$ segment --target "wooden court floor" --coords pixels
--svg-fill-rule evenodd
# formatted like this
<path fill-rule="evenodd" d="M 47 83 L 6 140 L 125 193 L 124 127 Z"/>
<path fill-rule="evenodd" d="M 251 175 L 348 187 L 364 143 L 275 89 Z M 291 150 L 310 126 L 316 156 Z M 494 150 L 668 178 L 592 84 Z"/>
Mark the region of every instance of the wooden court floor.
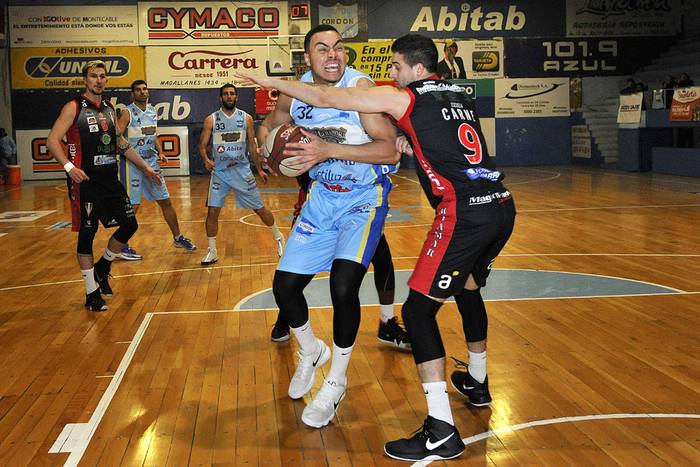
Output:
<path fill-rule="evenodd" d="M 212 268 L 199 266 L 206 244 L 204 225 L 207 177 L 168 179 L 183 232 L 200 247 L 194 255 L 173 248 L 168 230 L 155 203 L 145 203 L 139 212 L 140 229 L 130 244 L 146 257 L 140 262 L 115 261 L 111 283 L 115 291 L 106 313 L 90 313 L 83 308 L 84 291 L 75 259 L 76 234 L 55 224 L 70 219 L 64 182 L 26 182 L 20 188 L 0 187 L 0 211 L 51 211 L 31 222 L 1 222 L 0 315 L 0 466 L 42 465 L 265 465 L 343 466 L 402 465 L 383 455 L 383 442 L 407 435 L 420 426 L 427 411 L 411 355 L 380 346 L 376 339 L 378 306 L 366 306 L 349 373 L 348 395 L 330 426 L 320 430 L 305 428 L 300 419 L 305 401 L 291 401 L 285 393 L 295 364 L 296 345 L 270 343 L 269 334 L 277 310 L 232 311 L 243 298 L 269 288 L 277 260 L 272 238 L 254 214 L 228 206 L 222 211 L 218 244 L 221 260 Z M 676 289 L 678 293 L 489 301 L 489 380 L 494 400 L 490 408 L 471 409 L 449 388 L 454 417 L 468 448 L 458 460 L 434 465 L 700 465 L 700 179 L 572 167 L 505 168 L 518 210 L 515 233 L 494 267 L 585 273 L 658 284 Z M 390 203 L 399 215 L 385 229 L 397 269 L 411 269 L 433 215 L 411 171 L 400 171 Z M 292 179 L 274 178 L 262 196 L 288 234 L 291 209 L 296 197 Z M 463 334 L 455 305 L 446 303 L 438 316 L 448 356 L 466 359 Z M 317 335 L 331 342 L 332 312 L 326 307 L 310 310 Z M 97 252 L 103 249 L 108 235 L 101 229 L 95 243 Z"/>

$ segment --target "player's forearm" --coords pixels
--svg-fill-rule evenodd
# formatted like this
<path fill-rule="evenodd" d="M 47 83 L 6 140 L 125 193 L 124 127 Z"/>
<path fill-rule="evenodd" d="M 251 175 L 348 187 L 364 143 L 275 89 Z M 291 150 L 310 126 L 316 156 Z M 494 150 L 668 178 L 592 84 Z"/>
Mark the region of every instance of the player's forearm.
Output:
<path fill-rule="evenodd" d="M 50 153 L 61 165 L 65 165 L 69 161 L 67 156 L 65 154 L 62 146 L 59 140 L 51 135 L 47 139 L 47 147 Z"/>
<path fill-rule="evenodd" d="M 334 158 L 344 160 L 350 160 L 363 163 L 386 164 L 396 164 L 400 159 L 400 154 L 396 150 L 394 142 L 379 140 L 359 145 L 345 144 L 330 144 L 330 158 Z"/>
<path fill-rule="evenodd" d="M 207 151 L 205 146 L 199 145 L 198 148 L 199 155 L 202 161 L 205 162 L 210 159 L 209 158 L 207 154 Z"/>
<path fill-rule="evenodd" d="M 127 149 L 122 151 L 122 155 L 123 155 L 130 161 L 140 170 L 143 172 L 147 171 L 150 167 L 141 156 L 137 154 L 130 145 Z"/>

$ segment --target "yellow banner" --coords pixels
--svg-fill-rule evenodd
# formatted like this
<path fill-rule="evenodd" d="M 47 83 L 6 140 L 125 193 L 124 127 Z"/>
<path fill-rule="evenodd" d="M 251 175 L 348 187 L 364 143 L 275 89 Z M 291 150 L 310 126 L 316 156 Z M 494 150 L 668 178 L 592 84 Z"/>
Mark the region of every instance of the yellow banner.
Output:
<path fill-rule="evenodd" d="M 84 84 L 82 73 L 82 66 L 90 60 L 102 60 L 107 64 L 108 88 L 128 88 L 134 80 L 145 78 L 144 53 L 143 48 L 137 47 L 112 47 L 87 46 L 79 47 L 11 48 L 12 70 L 12 81 L 13 89 L 33 89 L 82 88 Z"/>
<path fill-rule="evenodd" d="M 391 59 L 392 55 L 391 48 L 392 41 L 379 41 L 375 42 L 359 42 L 345 43 L 348 65 L 356 69 L 369 75 L 375 81 L 391 81 L 390 75 L 391 67 Z"/>

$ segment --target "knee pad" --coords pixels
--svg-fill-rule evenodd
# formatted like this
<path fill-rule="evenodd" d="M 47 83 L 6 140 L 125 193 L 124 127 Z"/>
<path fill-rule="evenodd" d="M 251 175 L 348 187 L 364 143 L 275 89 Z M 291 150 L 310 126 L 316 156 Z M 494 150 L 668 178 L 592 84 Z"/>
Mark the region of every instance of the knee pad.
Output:
<path fill-rule="evenodd" d="M 444 357 L 445 353 L 444 348 L 436 320 L 436 315 L 442 304 L 422 294 L 411 289 L 408 297 L 402 308 L 402 316 L 411 344 L 415 363 L 418 364 Z"/>
<path fill-rule="evenodd" d="M 97 225 L 93 228 L 89 228 L 81 227 L 78 233 L 77 252 L 80 255 L 86 255 L 93 256 L 93 241 L 96 235 L 97 229 Z"/>
<path fill-rule="evenodd" d="M 135 217 L 126 220 L 122 222 L 116 231 L 114 232 L 113 237 L 119 242 L 124 244 L 128 243 L 129 239 L 135 234 L 138 228 L 138 224 Z"/>
<path fill-rule="evenodd" d="M 303 290 L 313 277 L 313 275 L 305 275 L 276 270 L 273 281 L 273 295 L 283 317 L 291 327 L 299 327 L 308 321 L 308 307 L 305 298 L 303 294 Z"/>
<path fill-rule="evenodd" d="M 484 303 L 479 289 L 475 290 L 466 290 L 455 298 L 459 311 L 462 316 L 462 320 L 464 332 L 467 342 L 478 342 L 486 339 L 487 335 L 488 319 Z"/>

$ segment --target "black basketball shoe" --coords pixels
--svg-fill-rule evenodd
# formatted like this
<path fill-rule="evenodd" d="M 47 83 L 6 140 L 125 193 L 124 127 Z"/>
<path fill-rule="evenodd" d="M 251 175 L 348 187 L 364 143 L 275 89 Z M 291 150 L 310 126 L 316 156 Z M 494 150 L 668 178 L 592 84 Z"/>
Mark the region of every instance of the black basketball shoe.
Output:
<path fill-rule="evenodd" d="M 109 297 L 113 296 L 113 292 L 108 280 L 111 275 L 110 273 L 111 263 L 103 258 L 100 258 L 97 263 L 94 264 L 94 276 L 99 286 L 102 295 Z"/>
<path fill-rule="evenodd" d="M 457 457 L 464 452 L 465 446 L 455 426 L 441 420 L 428 416 L 423 425 L 411 438 L 392 441 L 385 444 L 384 450 L 387 455 L 395 459 L 407 461 L 424 461 L 445 460 Z"/>
<path fill-rule="evenodd" d="M 290 339 L 290 330 L 289 326 L 286 321 L 282 318 L 281 314 L 278 314 L 277 320 L 274 325 L 271 332 L 271 340 L 275 342 L 282 342 L 286 341 Z"/>
<path fill-rule="evenodd" d="M 470 375 L 468 371 L 454 371 L 451 375 L 451 384 L 456 390 L 467 398 L 470 404 L 479 407 L 488 406 L 492 400 L 488 386 L 488 377 L 487 375 L 483 383 L 480 383 Z M 450 357 L 455 361 L 458 368 L 468 368 L 466 363 L 453 357 Z"/>
<path fill-rule="evenodd" d="M 378 331 L 378 339 L 379 341 L 388 345 L 394 346 L 402 350 L 411 350 L 411 345 L 406 332 L 398 322 L 397 317 L 393 317 L 384 324 L 380 319 Z"/>
<path fill-rule="evenodd" d="M 101 296 L 99 288 L 94 291 L 86 295 L 86 299 L 85 306 L 88 310 L 93 311 L 104 311 L 108 309 L 105 300 Z"/>

